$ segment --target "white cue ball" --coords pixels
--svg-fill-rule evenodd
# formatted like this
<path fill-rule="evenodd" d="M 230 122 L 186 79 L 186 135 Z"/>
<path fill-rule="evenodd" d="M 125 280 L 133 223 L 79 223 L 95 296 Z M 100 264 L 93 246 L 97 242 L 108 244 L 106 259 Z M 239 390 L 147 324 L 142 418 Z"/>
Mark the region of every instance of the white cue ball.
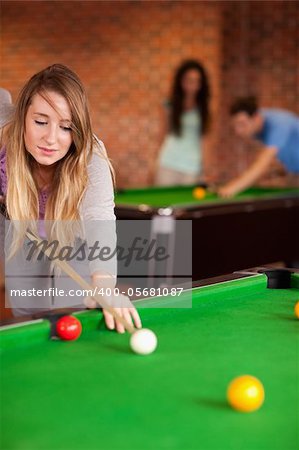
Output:
<path fill-rule="evenodd" d="M 148 329 L 143 328 L 134 332 L 131 336 L 130 341 L 130 346 L 133 351 L 134 352 L 141 355 L 147 355 L 155 351 L 155 350 L 157 346 L 157 338 L 154 332 Z"/>

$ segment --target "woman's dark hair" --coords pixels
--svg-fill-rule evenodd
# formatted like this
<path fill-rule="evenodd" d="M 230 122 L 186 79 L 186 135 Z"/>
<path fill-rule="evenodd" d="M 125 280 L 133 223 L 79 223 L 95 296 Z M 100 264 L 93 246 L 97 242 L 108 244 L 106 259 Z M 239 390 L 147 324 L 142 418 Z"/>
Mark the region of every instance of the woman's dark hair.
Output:
<path fill-rule="evenodd" d="M 257 98 L 254 96 L 250 96 L 246 97 L 243 97 L 235 99 L 231 105 L 230 110 L 230 115 L 232 116 L 241 112 L 244 112 L 250 116 L 252 116 L 257 113 L 258 109 L 258 105 Z"/>
<path fill-rule="evenodd" d="M 177 135 L 181 135 L 181 118 L 183 111 L 184 92 L 182 86 L 182 80 L 185 74 L 190 70 L 196 70 L 199 72 L 201 80 L 200 81 L 201 84 L 196 97 L 196 102 L 202 123 L 202 133 L 205 134 L 208 130 L 210 122 L 209 104 L 210 98 L 210 90 L 207 73 L 202 64 L 194 60 L 187 60 L 180 65 L 175 75 L 170 102 L 171 103 L 170 126 L 171 130 Z"/>

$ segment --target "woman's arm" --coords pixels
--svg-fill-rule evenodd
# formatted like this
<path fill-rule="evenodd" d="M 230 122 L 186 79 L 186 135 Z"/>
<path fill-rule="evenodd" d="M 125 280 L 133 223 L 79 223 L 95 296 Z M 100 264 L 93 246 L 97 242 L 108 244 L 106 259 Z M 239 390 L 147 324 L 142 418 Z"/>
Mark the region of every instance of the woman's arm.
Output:
<path fill-rule="evenodd" d="M 169 108 L 168 108 L 164 105 L 160 107 L 159 114 L 159 127 L 158 142 L 159 148 L 160 148 L 166 136 L 169 132 Z"/>
<path fill-rule="evenodd" d="M 152 159 L 152 162 L 150 166 L 150 171 L 152 183 L 154 184 L 156 180 L 156 176 L 159 169 L 159 153 L 163 143 L 166 137 L 169 132 L 169 113 L 168 109 L 165 105 L 161 105 L 158 114 L 159 125 L 157 139 L 157 152 Z"/>
<path fill-rule="evenodd" d="M 207 171 L 207 167 L 209 166 L 208 161 L 208 157 L 207 153 L 208 149 L 210 146 L 210 142 L 209 138 L 206 134 L 200 136 L 200 141 L 201 161 L 201 172 L 200 176 L 201 180 L 208 183 L 209 181 L 209 174 Z"/>
<path fill-rule="evenodd" d="M 88 167 L 89 177 L 89 184 L 81 206 L 81 214 L 88 247 L 93 247 L 95 243 L 98 248 L 109 247 L 112 253 L 116 247 L 116 235 L 114 205 L 114 191 L 111 173 L 106 155 L 106 151 L 103 143 L 99 141 L 104 156 L 94 153 Z M 104 290 L 114 289 L 117 281 L 117 258 L 114 256 L 106 261 L 97 258 L 89 262 L 91 277 L 91 281 L 94 286 Z M 137 328 L 141 328 L 141 322 L 137 311 L 131 304 L 128 298 L 123 296 L 114 297 L 113 294 L 110 299 L 106 297 L 106 301 L 118 305 L 114 308 L 121 316 L 131 323 L 133 322 Z M 125 331 L 123 325 L 114 319 L 112 315 L 103 309 L 106 324 L 109 329 L 115 329 L 122 334 Z M 96 302 L 91 299 L 86 299 L 85 303 L 89 307 L 93 308 L 97 306 Z M 121 304 L 129 305 L 124 307 L 120 307 Z"/>

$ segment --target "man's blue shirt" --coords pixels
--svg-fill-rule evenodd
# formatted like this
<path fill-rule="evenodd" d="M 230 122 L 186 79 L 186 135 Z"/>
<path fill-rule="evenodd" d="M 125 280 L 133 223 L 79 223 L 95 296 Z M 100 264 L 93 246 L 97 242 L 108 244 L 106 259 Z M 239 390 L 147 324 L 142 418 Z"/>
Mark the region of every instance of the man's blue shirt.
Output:
<path fill-rule="evenodd" d="M 266 147 L 276 147 L 278 150 L 277 158 L 281 161 L 289 172 L 294 173 L 299 173 L 299 117 L 291 112 L 279 109 L 272 109 L 261 109 L 260 112 L 264 120 L 263 130 L 255 137 L 263 142 Z"/>

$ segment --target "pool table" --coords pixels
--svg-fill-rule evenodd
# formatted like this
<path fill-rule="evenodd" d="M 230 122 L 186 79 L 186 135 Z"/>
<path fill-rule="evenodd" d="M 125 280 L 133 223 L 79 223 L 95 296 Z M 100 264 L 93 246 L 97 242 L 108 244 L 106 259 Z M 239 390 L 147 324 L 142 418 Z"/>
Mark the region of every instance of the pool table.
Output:
<path fill-rule="evenodd" d="M 299 299 L 299 273 L 289 274 L 289 284 L 270 288 L 268 275 L 247 273 L 198 283 L 177 297 L 153 298 L 136 302 L 145 327 L 152 329 L 158 336 L 159 345 L 155 353 L 147 356 L 136 355 L 129 349 L 129 334 L 121 335 L 105 330 L 100 310 L 85 311 L 74 313 L 82 322 L 83 332 L 78 341 L 68 342 L 50 339 L 53 317 L 25 322 L 0 328 L 1 350 L 1 449 L 64 449 L 147 449 L 282 450 L 296 450 L 299 444 L 298 425 L 299 385 L 298 332 L 299 321 L 294 317 L 294 305 Z M 243 374 L 250 374 L 259 378 L 265 387 L 265 402 L 261 409 L 252 413 L 239 413 L 229 407 L 226 400 L 227 385 L 233 378 Z M 192 308 L 184 307 L 184 300 L 192 295 Z"/>
<path fill-rule="evenodd" d="M 283 262 L 288 267 L 299 267 L 299 188 L 255 188 L 249 189 L 231 199 L 221 199 L 214 193 L 207 191 L 205 199 L 197 200 L 193 197 L 194 186 L 179 187 L 153 188 L 124 190 L 117 193 L 115 199 L 116 207 L 115 211 L 118 219 L 141 219 L 146 220 L 166 216 L 171 217 L 175 220 L 192 220 L 192 279 L 196 280 L 219 275 L 250 267 L 272 263 Z M 178 256 L 184 243 L 177 241 Z"/>

